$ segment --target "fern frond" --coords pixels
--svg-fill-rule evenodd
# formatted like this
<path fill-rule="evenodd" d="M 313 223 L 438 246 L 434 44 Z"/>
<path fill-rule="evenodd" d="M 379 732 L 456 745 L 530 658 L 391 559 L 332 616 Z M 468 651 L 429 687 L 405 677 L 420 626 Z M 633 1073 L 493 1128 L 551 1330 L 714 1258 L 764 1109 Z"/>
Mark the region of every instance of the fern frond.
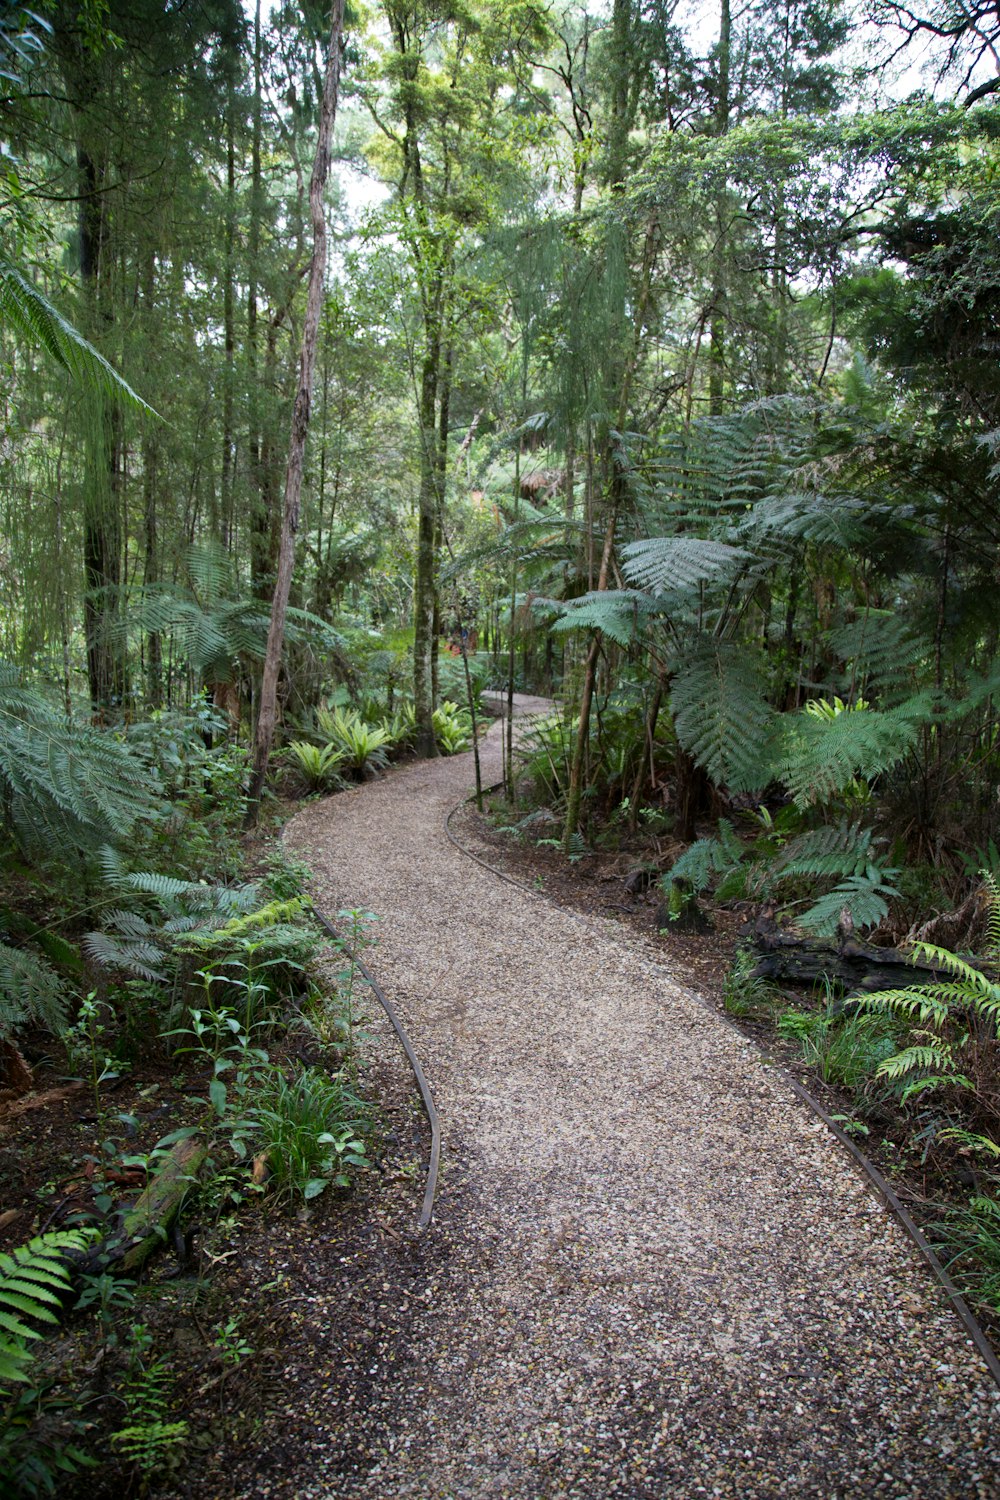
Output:
<path fill-rule="evenodd" d="M 930 650 L 928 642 L 913 632 L 909 624 L 890 611 L 867 610 L 856 620 L 833 629 L 828 638 L 829 648 L 833 655 L 845 661 L 859 691 L 865 694 L 876 690 L 881 701 L 902 690 L 911 688 L 914 676 Z"/>
<path fill-rule="evenodd" d="M 933 985 L 921 985 L 903 989 L 877 991 L 857 997 L 857 1004 L 862 1008 L 886 1011 L 912 1021 L 917 1021 L 923 1024 L 943 1025 L 949 1016 L 948 1006 L 939 995 L 938 988 Z"/>
<path fill-rule="evenodd" d="M 959 981 L 958 989 L 978 1006 L 982 1003 L 994 1005 L 1000 1000 L 1000 987 L 979 970 L 950 950 L 921 940 L 914 943 L 914 951 L 927 965 L 950 974 Z"/>
<path fill-rule="evenodd" d="M 59 1306 L 70 1287 L 71 1267 L 65 1255 L 82 1252 L 92 1235 L 85 1231 L 56 1231 L 39 1236 L 9 1253 L 0 1254 L 0 1389 L 9 1389 L 14 1384 L 27 1382 L 32 1356 L 27 1344 L 41 1337 L 40 1331 L 22 1319 L 51 1324 L 57 1321 L 52 1309 Z"/>
<path fill-rule="evenodd" d="M 872 521 L 872 503 L 865 499 L 840 495 L 828 495 L 808 491 L 772 494 L 758 500 L 739 529 L 741 534 L 751 539 L 785 544 L 807 542 L 817 546 L 831 546 L 848 550 L 860 543 Z"/>
<path fill-rule="evenodd" d="M 618 644 L 625 647 L 632 645 L 640 638 L 644 623 L 657 607 L 648 596 L 634 590 L 608 590 L 587 594 L 566 604 L 561 615 L 551 626 L 552 632 L 561 633 L 577 629 L 599 630 Z"/>
<path fill-rule="evenodd" d="M 771 878 L 776 881 L 784 881 L 803 876 L 844 876 L 864 873 L 869 864 L 873 833 L 858 822 L 843 819 L 838 823 L 807 831 L 791 839 L 780 852 L 771 868 Z"/>
<path fill-rule="evenodd" d="M 989 958 L 1000 958 L 1000 887 L 994 875 L 988 869 L 981 869 L 980 873 L 983 883 L 983 893 L 987 908 L 986 953 Z"/>
<path fill-rule="evenodd" d="M 864 873 L 851 875 L 839 882 L 835 888 L 818 899 L 799 919 L 804 928 L 819 933 L 832 934 L 836 929 L 845 907 L 850 911 L 855 925 L 859 928 L 875 926 L 888 915 L 888 901 L 898 896 L 900 891 L 887 879 L 896 871 L 883 871 L 870 865 Z"/>
<path fill-rule="evenodd" d="M 717 785 L 725 785 L 732 791 L 761 790 L 772 777 L 771 739 L 775 716 L 766 699 L 767 679 L 751 651 L 719 640 L 698 643 L 677 669 L 671 691 L 671 710 L 679 742 Z"/>
<path fill-rule="evenodd" d="M 113 398 L 119 398 L 153 416 L 158 415 L 114 369 L 110 364 L 10 261 L 0 257 L 0 325 L 5 325 L 32 347 L 40 347 L 78 381 Z"/>
<path fill-rule="evenodd" d="M 717 836 L 697 840 L 684 851 L 661 879 L 662 887 L 668 891 L 674 880 L 683 879 L 689 882 L 695 895 L 706 889 L 714 874 L 725 874 L 738 867 L 745 859 L 745 851 L 729 820 L 720 819 Z"/>
<path fill-rule="evenodd" d="M 802 712 L 786 727 L 781 756 L 781 775 L 798 806 L 805 807 L 830 800 L 849 787 L 858 777 L 873 778 L 899 762 L 915 742 L 918 730 L 912 720 L 900 710 L 881 711 L 867 710 L 842 713 L 831 719 L 818 718 Z"/>
<path fill-rule="evenodd" d="M 126 839 L 137 819 L 153 810 L 149 770 L 137 756 L 112 735 L 83 726 L 69 726 L 36 690 L 23 688 L 8 672 L 0 682 L 0 797 L 13 834 L 25 852 L 39 858 L 67 858 L 71 852 Z"/>
<path fill-rule="evenodd" d="M 67 999 L 62 982 L 53 968 L 40 956 L 27 950 L 15 948 L 0 941 L 0 1038 L 10 1038 L 18 1028 L 30 1023 L 40 1024 L 55 1035 L 65 1027 Z"/>
<path fill-rule="evenodd" d="M 689 590 L 702 583 L 727 584 L 756 559 L 746 550 L 722 542 L 685 535 L 640 539 L 623 548 L 623 574 L 629 581 L 656 594 L 670 593 Z"/>
<path fill-rule="evenodd" d="M 163 966 L 166 961 L 166 952 L 154 942 L 117 937 L 112 933 L 94 931 L 85 935 L 81 942 L 88 955 L 99 967 L 110 970 L 119 970 L 155 982 L 163 982 L 166 976 Z"/>

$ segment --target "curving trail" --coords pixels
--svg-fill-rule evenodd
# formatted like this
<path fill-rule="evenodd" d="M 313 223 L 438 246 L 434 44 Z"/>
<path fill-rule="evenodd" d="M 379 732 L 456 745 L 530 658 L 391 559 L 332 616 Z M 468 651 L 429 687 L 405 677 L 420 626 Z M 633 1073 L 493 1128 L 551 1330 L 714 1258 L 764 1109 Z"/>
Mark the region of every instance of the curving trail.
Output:
<path fill-rule="evenodd" d="M 471 783 L 471 756 L 420 764 L 301 812 L 287 832 L 287 843 L 312 863 L 320 909 L 365 906 L 383 917 L 369 964 L 405 1018 L 444 1120 L 443 1188 L 433 1224 L 420 1243 L 421 1283 L 391 1289 L 402 1300 L 398 1336 L 364 1390 L 364 1414 L 327 1409 L 312 1416 L 328 1442 L 310 1446 L 267 1494 L 381 1500 L 550 1500 L 682 1500 L 702 1496 L 987 1500 L 1000 1494 L 1000 1394 L 912 1247 L 833 1140 L 755 1051 L 693 999 L 660 960 L 608 922 L 577 918 L 499 880 L 450 845 L 443 820 Z M 499 776 L 499 732 L 494 728 L 485 748 L 485 779 Z"/>

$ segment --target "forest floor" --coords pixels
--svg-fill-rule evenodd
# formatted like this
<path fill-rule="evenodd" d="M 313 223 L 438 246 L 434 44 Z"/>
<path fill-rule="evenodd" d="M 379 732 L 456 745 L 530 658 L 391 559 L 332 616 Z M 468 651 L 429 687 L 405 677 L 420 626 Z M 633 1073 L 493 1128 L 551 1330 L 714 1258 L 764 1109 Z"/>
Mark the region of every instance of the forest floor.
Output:
<path fill-rule="evenodd" d="M 411 1097 L 383 1023 L 373 1014 L 371 1048 L 391 1118 L 381 1187 L 298 1222 L 278 1222 L 252 1240 L 232 1283 L 250 1304 L 261 1352 L 240 1435 L 228 1438 L 173 1492 L 202 1496 L 354 1497 L 358 1500 L 450 1500 L 696 1496 L 956 1497 L 996 1495 L 995 1440 L 1000 1394 L 908 1240 L 834 1141 L 757 1049 L 688 992 L 689 965 L 606 916 L 571 910 L 499 879 L 449 842 L 444 819 L 469 786 L 470 757 L 402 768 L 380 782 L 303 809 L 286 838 L 314 866 L 316 901 L 327 914 L 362 905 L 382 917 L 370 967 L 405 1018 L 445 1123 L 442 1179 L 431 1228 L 416 1231 L 424 1164 Z M 486 741 L 486 778 L 495 777 L 499 735 Z M 493 859 L 489 833 L 479 834 L 477 853 Z"/>

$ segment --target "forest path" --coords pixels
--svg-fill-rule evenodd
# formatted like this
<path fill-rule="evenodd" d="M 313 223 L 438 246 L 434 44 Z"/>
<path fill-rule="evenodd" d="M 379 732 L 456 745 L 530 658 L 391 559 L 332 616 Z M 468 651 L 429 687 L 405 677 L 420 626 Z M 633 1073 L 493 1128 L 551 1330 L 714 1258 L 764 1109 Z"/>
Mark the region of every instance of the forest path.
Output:
<path fill-rule="evenodd" d="M 471 755 L 418 764 L 299 813 L 286 842 L 312 863 L 320 909 L 364 906 L 382 917 L 368 964 L 404 1016 L 443 1117 L 443 1184 L 431 1229 L 398 1254 L 396 1272 L 368 1297 L 372 1360 L 348 1410 L 320 1371 L 314 1411 L 297 1414 L 316 1434 L 259 1493 L 378 1500 L 544 1500 L 561 1495 L 586 1500 L 686 1500 L 695 1496 L 920 1497 L 997 1496 L 998 1390 L 906 1237 L 831 1137 L 754 1048 L 696 1001 L 662 962 L 612 923 L 573 915 L 498 879 L 448 842 L 444 818 L 471 783 Z M 313 1358 L 337 1366 L 338 1297 L 314 1285 L 308 1300 L 318 1329 Z M 492 729 L 484 751 L 484 779 L 499 777 L 499 730 Z"/>

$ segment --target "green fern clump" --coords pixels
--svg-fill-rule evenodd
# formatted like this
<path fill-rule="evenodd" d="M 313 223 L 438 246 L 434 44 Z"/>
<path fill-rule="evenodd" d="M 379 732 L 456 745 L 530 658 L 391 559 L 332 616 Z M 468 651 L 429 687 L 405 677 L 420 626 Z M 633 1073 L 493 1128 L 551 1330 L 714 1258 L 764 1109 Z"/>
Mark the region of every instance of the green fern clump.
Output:
<path fill-rule="evenodd" d="M 888 902 L 899 894 L 895 881 L 898 871 L 881 863 L 876 856 L 874 832 L 857 821 L 843 818 L 836 824 L 805 831 L 788 841 L 768 871 L 768 884 L 778 891 L 807 878 L 810 883 L 834 879 L 837 883 L 815 898 L 798 919 L 807 930 L 822 934 L 832 934 L 838 926 L 845 908 L 849 910 L 855 926 L 860 929 L 876 925 L 888 915 Z"/>
<path fill-rule="evenodd" d="M 33 1355 L 30 1344 L 43 1336 L 35 1323 L 52 1326 L 58 1323 L 58 1313 L 70 1288 L 72 1268 L 66 1254 L 82 1252 L 90 1237 L 84 1230 L 47 1232 L 9 1253 L 0 1253 L 0 1391 L 9 1391 L 14 1384 L 28 1382 Z"/>
<path fill-rule="evenodd" d="M 698 894 L 717 880 L 716 895 L 721 900 L 746 898 L 751 892 L 791 904 L 804 883 L 811 889 L 809 903 L 797 918 L 800 925 L 812 932 L 833 935 L 847 907 L 858 930 L 875 925 L 888 914 L 888 902 L 898 894 L 894 881 L 898 871 L 881 863 L 875 854 L 875 834 L 857 821 L 842 821 L 789 836 L 769 825 L 749 848 L 740 838 L 730 820 L 721 819 L 715 836 L 697 840 L 678 858 L 661 880 L 667 894 L 678 879 L 689 883 L 692 894 Z M 816 895 L 816 881 L 829 888 Z"/>
<path fill-rule="evenodd" d="M 386 733 L 386 744 L 395 750 L 399 750 L 412 748 L 416 735 L 416 713 L 414 704 L 408 701 L 397 707 L 391 716 L 380 721 L 380 726 Z"/>
<path fill-rule="evenodd" d="M 385 727 L 368 725 L 356 711 L 344 709 L 320 709 L 316 716 L 317 729 L 328 745 L 334 747 L 341 759 L 344 769 L 360 777 L 384 768 L 388 761 L 389 735 Z"/>
<path fill-rule="evenodd" d="M 259 906 L 257 887 L 249 884 L 230 886 L 185 880 L 157 872 L 129 872 L 121 856 L 108 845 L 99 854 L 105 882 L 111 896 L 130 900 L 133 904 L 110 907 L 105 914 L 102 929 L 85 934 L 82 944 L 85 952 L 100 968 L 118 971 L 160 984 L 168 979 L 173 965 L 172 956 L 182 937 L 199 930 L 213 930 L 238 915 L 245 914 Z"/>
<path fill-rule="evenodd" d="M 310 790 L 327 790 L 343 784 L 339 772 L 343 757 L 339 746 L 332 744 L 317 746 L 307 741 L 291 741 L 287 747 L 288 756 Z"/>
<path fill-rule="evenodd" d="M 923 964 L 938 971 L 940 978 L 912 986 L 875 992 L 859 1002 L 869 1010 L 885 1013 L 906 1024 L 909 1044 L 883 1061 L 877 1073 L 897 1087 L 904 1103 L 933 1092 L 963 1095 L 976 1128 L 970 1132 L 964 1125 L 947 1125 L 938 1135 L 1000 1159 L 996 1122 L 1000 1115 L 1000 983 L 950 950 L 923 941 L 914 944 L 914 953 Z M 988 908 L 987 958 L 1000 956 L 1000 889 L 992 876 L 984 872 L 984 891 Z"/>
<path fill-rule="evenodd" d="M 691 845 L 661 878 L 661 885 L 667 898 L 676 880 L 688 882 L 692 894 L 698 895 L 708 887 L 716 875 L 728 876 L 742 868 L 747 856 L 746 849 L 729 820 L 723 819 L 719 822 L 717 836 L 700 839 Z"/>
<path fill-rule="evenodd" d="M 432 719 L 436 742 L 444 754 L 449 755 L 458 753 L 468 748 L 471 742 L 472 725 L 468 712 L 462 709 L 455 703 L 446 699 L 433 713 Z"/>

